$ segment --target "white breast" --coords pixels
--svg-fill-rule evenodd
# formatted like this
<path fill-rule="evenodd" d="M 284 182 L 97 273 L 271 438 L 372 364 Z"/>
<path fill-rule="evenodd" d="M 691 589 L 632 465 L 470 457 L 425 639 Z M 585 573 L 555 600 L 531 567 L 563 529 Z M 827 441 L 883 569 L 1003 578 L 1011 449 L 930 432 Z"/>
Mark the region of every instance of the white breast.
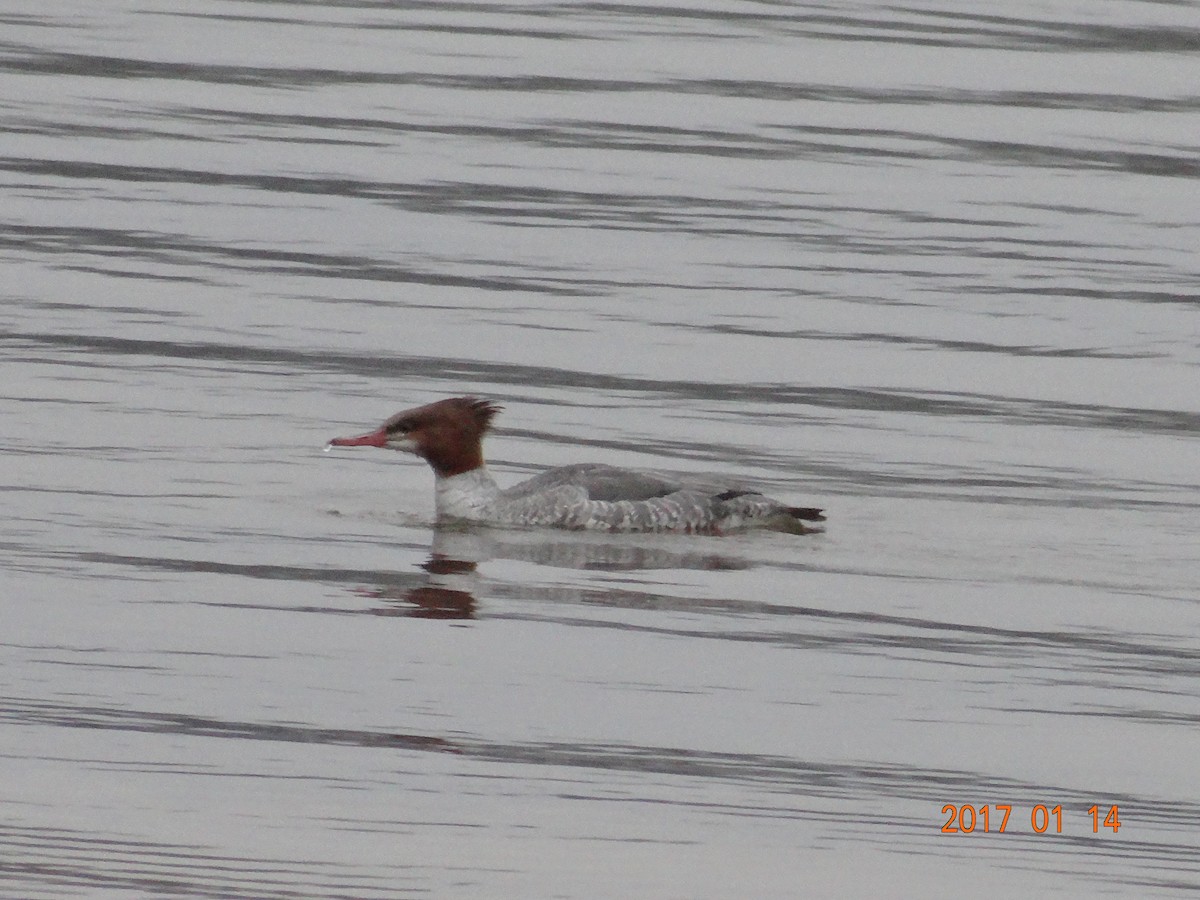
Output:
<path fill-rule="evenodd" d="M 489 521 L 495 518 L 495 504 L 500 490 L 485 468 L 481 467 L 465 473 L 435 480 L 435 498 L 438 517 L 452 518 L 473 521 Z"/>

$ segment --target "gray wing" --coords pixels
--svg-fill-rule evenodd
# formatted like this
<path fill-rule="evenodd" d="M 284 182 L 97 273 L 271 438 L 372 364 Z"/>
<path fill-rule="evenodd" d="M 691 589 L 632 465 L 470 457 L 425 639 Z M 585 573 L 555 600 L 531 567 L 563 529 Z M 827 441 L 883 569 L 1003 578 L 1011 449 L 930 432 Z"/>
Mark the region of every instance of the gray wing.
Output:
<path fill-rule="evenodd" d="M 501 493 L 505 501 L 516 505 L 515 520 L 523 524 L 547 524 L 568 527 L 637 532 L 712 528 L 715 524 L 736 529 L 756 524 L 767 528 L 774 522 L 785 530 L 807 531 L 798 520 L 824 520 L 819 510 L 788 507 L 735 480 L 719 476 L 629 471 L 601 464 L 579 464 L 549 470 Z"/>
<path fill-rule="evenodd" d="M 504 492 L 506 498 L 515 500 L 533 494 L 564 487 L 580 489 L 591 501 L 644 500 L 665 496 L 683 489 L 685 485 L 677 479 L 650 473 L 633 472 L 602 464 L 577 464 L 552 469 L 523 482 Z"/>
<path fill-rule="evenodd" d="M 504 492 L 507 498 L 514 499 L 562 487 L 576 488 L 584 492 L 586 500 L 611 502 L 621 500 L 640 501 L 653 499 L 684 491 L 709 496 L 760 493 L 749 485 L 727 477 L 689 473 L 671 473 L 631 471 L 603 464 L 587 463 L 554 468 L 540 474 Z"/>

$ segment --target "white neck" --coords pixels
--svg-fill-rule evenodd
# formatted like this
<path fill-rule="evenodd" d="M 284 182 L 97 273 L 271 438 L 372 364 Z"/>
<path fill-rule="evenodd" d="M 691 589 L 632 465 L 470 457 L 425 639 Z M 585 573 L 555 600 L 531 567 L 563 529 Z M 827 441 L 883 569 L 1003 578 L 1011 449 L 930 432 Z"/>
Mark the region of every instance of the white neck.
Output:
<path fill-rule="evenodd" d="M 435 477 L 435 496 L 437 517 L 473 521 L 483 521 L 491 517 L 500 490 L 484 466 L 451 477 Z"/>

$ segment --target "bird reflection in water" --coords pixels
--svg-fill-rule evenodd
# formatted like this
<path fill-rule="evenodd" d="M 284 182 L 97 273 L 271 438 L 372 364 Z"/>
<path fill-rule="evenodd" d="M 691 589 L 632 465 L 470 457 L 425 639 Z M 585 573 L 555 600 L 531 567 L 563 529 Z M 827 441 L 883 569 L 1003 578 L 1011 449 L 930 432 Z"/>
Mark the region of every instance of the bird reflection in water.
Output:
<path fill-rule="evenodd" d="M 436 528 L 430 558 L 420 566 L 428 574 L 425 583 L 416 586 L 384 585 L 374 588 L 358 588 L 355 593 L 369 598 L 386 601 L 387 605 L 371 610 L 375 615 L 435 619 L 475 619 L 477 604 L 475 594 L 478 578 L 478 564 L 485 549 L 481 535 L 468 530 Z"/>
<path fill-rule="evenodd" d="M 626 536 L 608 537 L 587 533 L 557 535 L 550 540 L 544 532 L 498 531 L 482 526 L 459 525 L 434 528 L 430 558 L 419 567 L 427 574 L 422 584 L 413 584 L 414 576 L 400 577 L 389 583 L 355 589 L 358 595 L 386 603 L 369 611 L 373 615 L 433 619 L 475 619 L 480 564 L 494 558 L 518 560 L 554 568 L 593 571 L 630 571 L 662 569 L 719 570 L 742 570 L 753 564 L 745 558 L 696 548 L 693 542 L 684 543 L 667 537 L 658 545 Z"/>

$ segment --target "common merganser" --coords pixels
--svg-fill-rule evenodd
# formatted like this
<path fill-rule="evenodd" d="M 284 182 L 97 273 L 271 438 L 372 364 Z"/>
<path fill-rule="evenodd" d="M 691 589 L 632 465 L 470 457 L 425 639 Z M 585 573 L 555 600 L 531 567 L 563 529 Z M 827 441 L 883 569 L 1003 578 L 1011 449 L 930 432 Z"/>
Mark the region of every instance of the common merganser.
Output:
<path fill-rule="evenodd" d="M 492 402 L 472 397 L 456 397 L 397 413 L 376 430 L 359 436 L 332 439 L 329 446 L 373 446 L 412 453 L 424 459 L 434 470 L 437 519 L 513 526 L 542 526 L 620 532 L 723 533 L 750 528 L 768 528 L 798 533 L 810 531 L 802 522 L 824 521 L 821 509 L 792 507 L 730 481 L 625 470 L 601 464 L 579 464 L 552 469 L 502 491 L 485 468 L 481 441 L 501 407 Z"/>

